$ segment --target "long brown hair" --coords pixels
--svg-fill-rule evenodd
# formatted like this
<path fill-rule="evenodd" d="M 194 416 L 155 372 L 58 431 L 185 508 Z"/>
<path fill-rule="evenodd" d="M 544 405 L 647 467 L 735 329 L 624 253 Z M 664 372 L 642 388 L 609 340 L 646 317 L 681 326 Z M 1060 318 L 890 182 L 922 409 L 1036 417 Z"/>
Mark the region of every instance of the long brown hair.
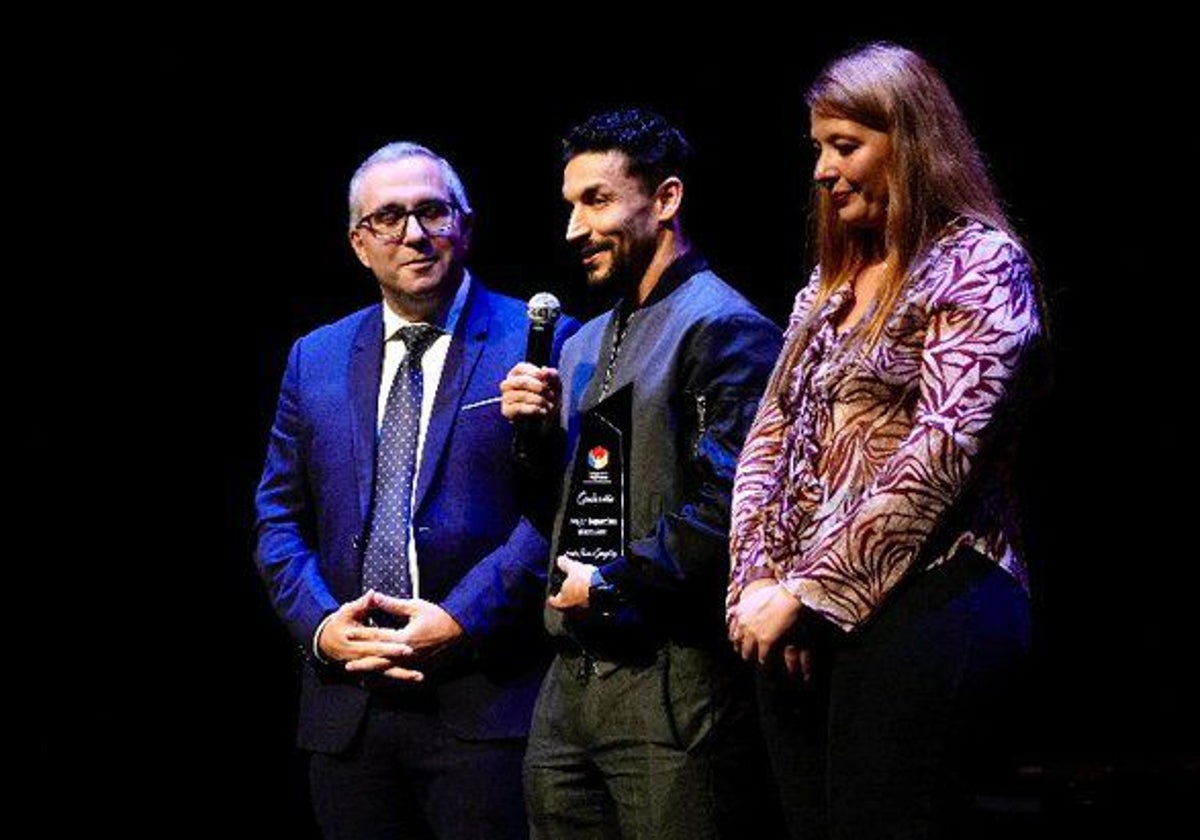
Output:
<path fill-rule="evenodd" d="M 853 121 L 889 135 L 891 146 L 888 177 L 888 208 L 883 244 L 870 239 L 873 235 L 841 225 L 828 193 L 814 182 L 810 204 L 810 246 L 822 271 L 814 313 L 835 289 L 852 279 L 880 247 L 897 258 L 890 262 L 866 336 L 868 341 L 876 341 L 902 290 L 906 275 L 930 248 L 946 223 L 957 216 L 972 217 L 1017 239 L 998 198 L 977 145 L 941 75 L 919 54 L 894 44 L 879 41 L 857 49 L 833 61 L 816 78 L 804 100 L 814 114 Z"/>

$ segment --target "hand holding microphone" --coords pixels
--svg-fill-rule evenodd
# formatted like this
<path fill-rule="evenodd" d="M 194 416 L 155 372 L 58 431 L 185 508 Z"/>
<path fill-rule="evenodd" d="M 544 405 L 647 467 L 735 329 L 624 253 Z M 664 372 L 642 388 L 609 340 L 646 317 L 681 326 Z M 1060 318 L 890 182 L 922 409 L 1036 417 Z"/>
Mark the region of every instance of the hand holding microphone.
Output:
<path fill-rule="evenodd" d="M 529 328 L 525 361 L 514 366 L 501 384 L 501 409 L 504 416 L 515 424 L 514 455 L 519 461 L 530 462 L 539 434 L 538 424 L 554 419 L 559 408 L 561 395 L 561 383 L 556 369 L 546 367 L 550 360 L 554 338 L 554 327 L 561 311 L 558 299 L 549 293 L 538 293 L 528 302 Z"/>
<path fill-rule="evenodd" d="M 561 392 L 561 383 L 556 369 L 536 366 L 527 362 L 520 362 L 508 372 L 506 378 L 500 383 L 501 393 L 501 410 L 505 418 L 517 424 L 518 430 L 525 421 L 551 420 L 556 417 L 559 407 Z"/>

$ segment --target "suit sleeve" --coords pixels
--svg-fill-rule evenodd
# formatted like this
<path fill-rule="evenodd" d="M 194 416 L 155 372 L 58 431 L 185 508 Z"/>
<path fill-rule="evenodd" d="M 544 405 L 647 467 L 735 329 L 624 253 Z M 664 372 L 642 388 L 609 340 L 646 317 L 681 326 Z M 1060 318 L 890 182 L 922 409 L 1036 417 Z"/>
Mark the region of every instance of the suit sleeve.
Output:
<path fill-rule="evenodd" d="M 448 594 L 441 605 L 461 626 L 480 652 L 486 653 L 511 634 L 523 630 L 541 631 L 541 604 L 545 596 L 547 580 L 549 545 L 547 537 L 535 524 L 536 514 L 531 509 L 519 517 L 507 540 L 475 565 Z M 557 325 L 550 366 L 557 366 L 562 345 L 581 325 L 565 315 Z M 562 447 L 562 432 L 555 426 L 546 445 Z M 540 492 L 551 495 L 557 481 L 543 481 L 538 483 Z M 553 509 L 554 498 L 527 503 L 540 510 L 547 505 Z"/>
<path fill-rule="evenodd" d="M 693 445 L 685 447 L 688 481 L 679 506 L 661 514 L 652 533 L 630 542 L 630 554 L 605 565 L 600 572 L 619 591 L 642 603 L 670 597 L 685 589 L 724 589 L 728 576 L 728 540 L 732 486 L 739 452 L 754 418 L 759 401 L 780 350 L 781 340 L 779 328 L 761 316 L 748 314 L 719 318 L 701 324 L 688 342 L 688 361 L 683 368 L 683 399 L 691 403 L 686 412 L 694 411 Z"/>
<path fill-rule="evenodd" d="M 256 495 L 257 520 L 255 561 L 266 586 L 272 604 L 307 657 L 312 659 L 312 639 L 321 621 L 339 606 L 320 574 L 314 521 L 313 504 L 306 476 L 305 450 L 306 432 L 300 385 L 303 340 L 293 344 L 282 383 L 275 417 L 270 434 L 264 470 Z"/>

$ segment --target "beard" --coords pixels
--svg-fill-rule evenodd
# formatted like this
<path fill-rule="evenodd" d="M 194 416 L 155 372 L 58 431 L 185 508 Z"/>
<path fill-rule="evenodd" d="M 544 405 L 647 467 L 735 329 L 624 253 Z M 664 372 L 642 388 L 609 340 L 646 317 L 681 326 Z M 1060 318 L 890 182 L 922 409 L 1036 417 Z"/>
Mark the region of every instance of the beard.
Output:
<path fill-rule="evenodd" d="M 586 256 L 591 253 L 607 253 L 607 263 L 586 271 L 586 277 L 589 288 L 607 290 L 623 295 L 637 288 L 652 260 L 656 244 L 653 238 L 643 240 L 631 241 L 629 249 L 620 249 L 617 244 L 610 241 L 601 242 L 583 249 L 582 255 Z"/>

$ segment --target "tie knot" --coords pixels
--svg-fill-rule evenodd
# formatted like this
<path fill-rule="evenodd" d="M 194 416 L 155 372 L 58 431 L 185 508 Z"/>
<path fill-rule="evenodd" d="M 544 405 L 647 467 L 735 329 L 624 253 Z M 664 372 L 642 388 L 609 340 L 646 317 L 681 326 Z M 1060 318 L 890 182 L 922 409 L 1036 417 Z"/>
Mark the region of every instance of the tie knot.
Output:
<path fill-rule="evenodd" d="M 399 336 L 404 343 L 408 352 L 414 360 L 419 360 L 425 352 L 444 331 L 434 326 L 426 324 L 417 324 L 403 327 L 399 331 Z"/>

